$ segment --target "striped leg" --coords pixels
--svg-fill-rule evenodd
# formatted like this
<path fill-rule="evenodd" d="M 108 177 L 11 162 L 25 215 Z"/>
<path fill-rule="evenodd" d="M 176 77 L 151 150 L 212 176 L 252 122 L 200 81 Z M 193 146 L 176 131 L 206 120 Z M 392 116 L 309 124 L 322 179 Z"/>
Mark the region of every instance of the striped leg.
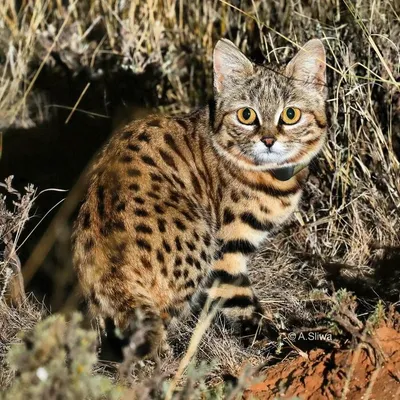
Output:
<path fill-rule="evenodd" d="M 208 298 L 214 302 L 222 301 L 222 314 L 244 335 L 249 335 L 258 332 L 269 337 L 276 337 L 276 331 L 267 322 L 263 315 L 262 308 L 252 289 L 247 272 L 247 260 L 250 254 L 254 252 L 266 238 L 273 225 L 259 212 L 244 210 L 239 207 L 234 212 L 225 207 L 223 218 L 223 223 L 216 237 L 221 245 L 218 258 L 214 264 L 207 280 L 205 290 Z"/>
<path fill-rule="evenodd" d="M 254 334 L 259 328 L 259 324 L 262 318 L 262 309 L 256 297 L 253 292 L 246 268 L 246 256 L 240 252 L 233 254 L 234 247 L 230 247 L 229 252 L 224 252 L 224 246 L 221 253 L 221 258 L 215 263 L 212 271 L 210 271 L 205 287 L 207 296 L 214 304 L 220 302 L 222 314 L 239 334 L 244 335 Z M 241 246 L 242 251 L 246 251 L 243 247 L 244 241 L 239 244 L 237 240 L 235 244 Z M 227 246 L 233 246 L 232 241 Z M 225 251 L 229 249 L 225 246 Z"/>

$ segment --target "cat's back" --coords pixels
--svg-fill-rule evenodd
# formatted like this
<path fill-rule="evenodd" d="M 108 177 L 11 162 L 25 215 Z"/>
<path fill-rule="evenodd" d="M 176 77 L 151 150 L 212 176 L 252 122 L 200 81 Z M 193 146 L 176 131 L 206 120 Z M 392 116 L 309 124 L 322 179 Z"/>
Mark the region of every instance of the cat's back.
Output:
<path fill-rule="evenodd" d="M 115 133 L 99 155 L 90 172 L 88 192 L 75 225 L 74 234 L 74 262 L 83 291 L 93 305 L 100 309 L 104 314 L 115 317 L 117 310 L 130 309 L 141 296 L 146 297 L 151 292 L 158 309 L 165 309 L 170 303 L 189 297 L 200 279 L 212 252 L 209 237 L 210 221 L 201 220 L 212 196 L 210 183 L 213 160 L 206 137 L 201 130 L 201 114 L 180 118 L 173 118 L 154 115 L 139 121 L 133 121 Z M 193 263 L 189 269 L 182 269 L 186 263 Z"/>
<path fill-rule="evenodd" d="M 187 151 L 181 147 L 187 142 L 186 137 L 190 136 L 195 127 L 186 116 L 178 118 L 154 114 L 138 120 L 133 120 L 123 126 L 113 133 L 108 143 L 104 146 L 92 168 L 92 173 L 96 174 L 107 166 L 105 165 L 111 162 L 115 169 L 125 170 L 133 161 L 136 164 L 143 162 L 149 166 L 153 166 L 153 162 L 149 161 L 149 157 L 153 157 L 157 158 L 165 156 L 167 152 L 172 152 L 171 159 L 181 156 Z M 183 153 L 179 152 L 180 147 Z M 191 165 L 186 163 L 187 166 Z"/>

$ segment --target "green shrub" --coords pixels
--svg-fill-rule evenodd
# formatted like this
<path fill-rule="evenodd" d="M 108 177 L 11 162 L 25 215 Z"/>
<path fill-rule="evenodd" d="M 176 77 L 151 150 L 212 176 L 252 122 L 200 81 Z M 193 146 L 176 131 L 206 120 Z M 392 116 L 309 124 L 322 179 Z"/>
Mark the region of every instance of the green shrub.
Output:
<path fill-rule="evenodd" d="M 82 329 L 80 325 L 82 317 L 76 312 L 68 322 L 64 316 L 58 315 L 50 316 L 38 324 L 33 331 L 22 333 L 22 342 L 11 346 L 8 356 L 8 361 L 11 367 L 17 373 L 12 386 L 5 392 L 0 395 L 1 400 L 38 399 L 119 399 L 122 395 L 122 387 L 113 384 L 111 380 L 104 376 L 93 373 L 93 367 L 97 360 L 96 349 L 96 332 Z"/>

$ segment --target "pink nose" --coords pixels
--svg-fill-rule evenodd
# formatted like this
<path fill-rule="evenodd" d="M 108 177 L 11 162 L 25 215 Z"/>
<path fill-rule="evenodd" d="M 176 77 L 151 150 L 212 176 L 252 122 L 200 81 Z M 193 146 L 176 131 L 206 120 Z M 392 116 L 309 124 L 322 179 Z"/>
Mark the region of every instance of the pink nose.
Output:
<path fill-rule="evenodd" d="M 267 136 L 263 136 L 261 139 L 261 140 L 265 145 L 266 146 L 269 148 L 271 148 L 275 142 L 277 140 L 273 137 Z"/>

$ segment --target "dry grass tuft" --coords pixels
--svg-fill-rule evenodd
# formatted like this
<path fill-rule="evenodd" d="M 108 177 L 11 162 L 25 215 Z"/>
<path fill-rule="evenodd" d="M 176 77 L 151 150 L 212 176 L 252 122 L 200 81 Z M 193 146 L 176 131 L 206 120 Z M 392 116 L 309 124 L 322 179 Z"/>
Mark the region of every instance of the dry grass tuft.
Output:
<path fill-rule="evenodd" d="M 28 219 L 33 202 L 35 191 L 32 186 L 28 186 L 24 194 L 20 193 L 12 187 L 12 177 L 8 177 L 4 183 L 0 183 L 0 233 L 0 241 L 3 250 L 0 265 L 0 388 L 7 388 L 11 383 L 15 373 L 10 369 L 6 361 L 7 355 L 10 345 L 20 341 L 19 334 L 30 330 L 41 320 L 43 313 L 43 307 L 32 296 L 26 298 L 20 273 L 20 265 L 17 250 L 20 236 L 25 224 Z"/>
<path fill-rule="evenodd" d="M 34 298 L 28 298 L 22 305 L 21 307 L 10 307 L 0 300 L 0 388 L 3 390 L 10 386 L 14 377 L 15 371 L 10 370 L 6 360 L 10 346 L 21 341 L 20 336 L 21 332 L 28 332 L 33 329 L 36 324 L 40 321 L 44 313 L 43 308 Z"/>

